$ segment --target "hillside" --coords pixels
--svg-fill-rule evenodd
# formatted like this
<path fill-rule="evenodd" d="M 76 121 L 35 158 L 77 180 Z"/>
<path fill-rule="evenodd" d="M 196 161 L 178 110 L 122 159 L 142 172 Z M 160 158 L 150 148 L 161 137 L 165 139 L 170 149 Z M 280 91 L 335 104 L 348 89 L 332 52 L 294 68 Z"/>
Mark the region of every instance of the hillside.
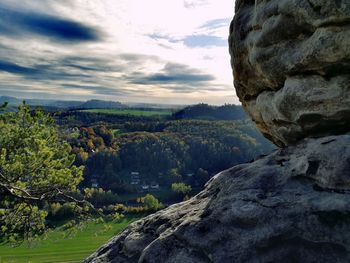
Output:
<path fill-rule="evenodd" d="M 94 100 L 89 100 L 75 107 L 85 109 L 114 109 L 126 107 L 126 106 L 119 102 L 112 101 Z"/>
<path fill-rule="evenodd" d="M 120 195 L 131 193 L 138 193 L 141 183 L 148 184 L 155 182 L 170 196 L 172 183 L 181 182 L 191 185 L 193 189 L 200 190 L 203 186 L 215 173 L 228 168 L 236 164 L 251 160 L 255 157 L 270 152 L 273 148 L 272 144 L 259 134 L 250 120 L 233 121 L 203 120 L 169 120 L 156 115 L 142 116 L 122 115 L 98 112 L 94 113 L 83 111 L 65 113 L 57 116 L 57 120 L 61 127 L 63 135 L 70 143 L 77 158 L 77 165 L 85 165 L 83 187 L 90 187 L 92 182 L 97 182 L 103 189 L 112 191 Z M 138 173 L 139 184 L 132 184 L 131 172 Z"/>
<path fill-rule="evenodd" d="M 193 119 L 216 120 L 242 120 L 248 118 L 241 106 L 228 104 L 221 106 L 214 106 L 206 104 L 198 104 L 196 105 L 188 106 L 174 113 L 172 116 L 175 119 Z"/>

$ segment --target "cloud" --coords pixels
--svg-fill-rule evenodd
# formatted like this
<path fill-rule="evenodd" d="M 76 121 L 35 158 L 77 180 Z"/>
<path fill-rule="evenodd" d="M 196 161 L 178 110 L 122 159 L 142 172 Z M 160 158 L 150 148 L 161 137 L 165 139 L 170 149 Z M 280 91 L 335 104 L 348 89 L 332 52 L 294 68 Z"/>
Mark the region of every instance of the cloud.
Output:
<path fill-rule="evenodd" d="M 169 42 L 170 43 L 178 43 L 182 42 L 185 46 L 192 48 L 201 47 L 224 47 L 228 46 L 228 42 L 227 39 L 226 39 L 216 36 L 208 34 L 197 34 L 186 36 L 183 38 L 176 39 L 171 37 L 171 36 L 156 34 L 149 34 L 147 36 L 155 40 L 165 40 Z M 202 29 L 206 29 L 206 31 L 209 29 L 216 29 L 221 27 L 219 23 L 220 22 L 207 22 L 209 23 L 204 25 L 200 28 Z M 212 33 L 210 32 L 205 32 L 208 33 Z"/>
<path fill-rule="evenodd" d="M 197 74 L 192 74 L 185 73 L 181 74 L 155 74 L 148 76 L 143 79 L 143 81 L 147 82 L 158 83 L 194 83 L 206 81 L 210 81 L 214 79 L 211 75 Z"/>
<path fill-rule="evenodd" d="M 9 73 L 21 76 L 25 79 L 30 80 L 72 80 L 78 80 L 82 81 L 86 80 L 90 81 L 94 77 L 90 71 L 96 72 L 93 74 L 106 73 L 119 73 L 127 71 L 127 67 L 121 64 L 119 64 L 112 58 L 103 58 L 71 56 L 66 56 L 62 57 L 58 57 L 53 60 L 43 58 L 30 66 L 23 66 L 0 58 L 0 71 Z"/>
<path fill-rule="evenodd" d="M 216 19 L 210 20 L 197 27 L 196 31 L 192 35 L 188 35 L 183 37 L 173 37 L 168 34 L 164 34 L 157 33 L 147 34 L 146 36 L 156 41 L 165 41 L 170 44 L 175 43 L 182 43 L 186 46 L 191 48 L 195 48 L 200 47 L 198 48 L 209 47 L 224 47 L 228 46 L 228 42 L 226 38 L 220 37 L 223 29 L 226 31 L 229 26 L 230 22 L 230 18 L 222 18 L 220 19 Z"/>
<path fill-rule="evenodd" d="M 185 0 L 184 3 L 184 7 L 187 8 L 195 8 L 199 6 L 207 5 L 208 3 L 208 1 L 206 0 Z"/>
<path fill-rule="evenodd" d="M 38 72 L 37 70 L 33 68 L 25 67 L 6 61 L 0 61 L 0 71 L 6 72 L 14 74 L 24 75 L 28 75 L 37 74 Z"/>
<path fill-rule="evenodd" d="M 43 97 L 57 99 L 109 99 L 127 101 L 167 102 L 171 103 L 187 101 L 191 103 L 202 101 L 229 102 L 226 95 L 231 93 L 232 79 L 225 40 L 227 33 L 226 17 L 232 16 L 232 1 L 200 0 L 181 0 L 177 1 L 151 0 L 144 2 L 136 0 L 105 0 L 101 1 L 89 0 L 0 0 L 0 95 L 9 94 L 19 97 Z"/>
<path fill-rule="evenodd" d="M 142 85 L 164 85 L 168 86 L 177 85 L 184 85 L 194 87 L 202 86 L 204 82 L 209 82 L 215 80 L 214 76 L 209 74 L 205 74 L 200 71 L 196 69 L 191 68 L 186 65 L 175 63 L 167 63 L 161 71 L 160 73 L 147 74 L 135 72 L 125 78 L 131 83 Z"/>
<path fill-rule="evenodd" d="M 131 94 L 126 90 L 114 88 L 107 87 L 101 86 L 93 86 L 85 85 L 67 84 L 62 84 L 60 87 L 64 89 L 73 90 L 71 89 L 76 89 L 84 91 L 91 91 L 94 93 L 92 94 L 103 95 L 124 96 Z"/>
<path fill-rule="evenodd" d="M 139 96 L 139 91 L 128 87 L 124 87 L 125 82 L 119 74 L 124 74 L 135 69 L 135 67 L 143 65 L 149 61 L 155 61 L 159 63 L 163 63 L 159 57 L 155 56 L 141 54 L 127 53 L 107 57 L 97 57 L 86 55 L 82 57 L 78 56 L 58 56 L 54 59 L 51 58 L 38 60 L 34 63 L 26 66 L 5 60 L 0 60 L 0 75 L 3 80 L 0 84 L 0 93 L 9 95 L 22 94 L 42 94 L 43 90 L 47 90 L 48 95 L 58 93 L 75 95 L 80 94 L 86 97 L 94 98 L 102 96 L 124 97 L 131 96 Z M 10 74 L 1 76 L 1 72 L 11 73 Z M 20 83 L 14 86 L 14 82 Z"/>
<path fill-rule="evenodd" d="M 221 19 L 216 19 L 208 21 L 199 28 L 204 29 L 217 29 L 223 27 L 228 28 L 228 27 L 230 23 L 230 18 L 223 18 Z"/>
<path fill-rule="evenodd" d="M 159 62 L 160 60 L 161 59 L 157 56 L 153 55 L 149 55 L 134 53 L 123 53 L 118 56 L 118 57 L 123 60 L 126 61 L 136 63 L 134 62 L 142 63 L 146 61 L 146 60 L 150 60 Z"/>
<path fill-rule="evenodd" d="M 215 46 L 222 47 L 228 46 L 228 44 L 227 40 L 219 37 L 207 35 L 190 35 L 192 36 L 187 36 L 184 40 L 184 44 L 189 47 L 211 47 Z"/>
<path fill-rule="evenodd" d="M 147 36 L 155 40 L 166 40 L 171 43 L 177 43 L 183 41 L 180 39 L 176 39 L 168 35 L 162 34 L 155 33 L 151 34 L 148 34 Z"/>
<path fill-rule="evenodd" d="M 79 22 L 64 18 L 40 13 L 20 11 L 12 10 L 12 9 L 0 6 L 0 16 L 1 18 L 0 31 L 2 35 L 13 36 L 22 36 L 26 33 L 38 35 L 49 39 L 63 43 L 65 42 L 70 43 L 77 43 L 82 42 L 97 41 L 101 40 L 101 32 L 93 27 L 85 25 Z"/>
<path fill-rule="evenodd" d="M 122 72 L 125 70 L 125 66 L 122 65 L 119 60 L 115 59 L 111 56 L 110 58 L 105 57 L 91 57 L 86 55 L 84 56 L 69 56 L 58 58 L 54 64 L 58 67 L 65 67 L 68 69 L 74 69 L 79 70 L 82 72 L 87 72 L 91 71 L 100 72 Z"/>
<path fill-rule="evenodd" d="M 25 75 L 21 72 L 17 73 L 18 75 L 22 75 L 23 79 L 30 80 L 43 81 L 41 82 L 48 81 L 69 80 L 88 81 L 93 79 L 93 76 L 83 71 L 81 71 L 77 72 L 65 67 L 61 67 L 58 65 L 52 64 L 54 65 L 44 64 L 39 64 L 31 66 L 32 71 L 30 72 L 25 72 Z"/>

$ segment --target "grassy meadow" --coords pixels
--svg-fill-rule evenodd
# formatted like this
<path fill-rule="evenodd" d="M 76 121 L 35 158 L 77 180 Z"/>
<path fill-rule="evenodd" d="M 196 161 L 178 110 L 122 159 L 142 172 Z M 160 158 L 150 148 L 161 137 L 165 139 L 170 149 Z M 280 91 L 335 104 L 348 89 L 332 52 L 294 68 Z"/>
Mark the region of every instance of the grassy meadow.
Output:
<path fill-rule="evenodd" d="M 31 247 L 26 243 L 14 248 L 4 245 L 0 246 L 0 263 L 71 263 L 81 262 L 99 247 L 107 242 L 111 238 L 121 231 L 132 222 L 139 218 L 134 217 L 128 217 L 117 223 L 108 223 L 106 224 L 89 222 L 84 229 L 69 237 L 65 237 L 66 232 L 59 229 L 52 231 L 45 240 L 39 241 Z"/>

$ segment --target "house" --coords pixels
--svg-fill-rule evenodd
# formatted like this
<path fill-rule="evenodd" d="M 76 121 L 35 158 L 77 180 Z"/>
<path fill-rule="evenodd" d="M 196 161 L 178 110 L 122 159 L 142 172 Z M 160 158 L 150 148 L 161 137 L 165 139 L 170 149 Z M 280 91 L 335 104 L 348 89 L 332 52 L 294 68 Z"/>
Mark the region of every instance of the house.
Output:
<path fill-rule="evenodd" d="M 150 186 L 150 188 L 154 190 L 158 190 L 160 187 L 159 188 L 159 183 L 155 182 L 152 182 Z"/>
<path fill-rule="evenodd" d="M 132 185 L 136 185 L 140 184 L 141 180 L 139 179 L 131 179 L 133 180 L 129 183 Z"/>
<path fill-rule="evenodd" d="M 131 177 L 131 181 L 130 184 L 132 185 L 136 185 L 140 184 L 141 181 L 139 172 L 132 172 L 130 173 Z"/>
<path fill-rule="evenodd" d="M 96 179 L 91 179 L 91 187 L 94 188 L 98 188 L 99 186 L 99 185 Z"/>
<path fill-rule="evenodd" d="M 141 189 L 144 191 L 148 191 L 150 187 L 151 186 L 145 184 L 141 186 Z"/>

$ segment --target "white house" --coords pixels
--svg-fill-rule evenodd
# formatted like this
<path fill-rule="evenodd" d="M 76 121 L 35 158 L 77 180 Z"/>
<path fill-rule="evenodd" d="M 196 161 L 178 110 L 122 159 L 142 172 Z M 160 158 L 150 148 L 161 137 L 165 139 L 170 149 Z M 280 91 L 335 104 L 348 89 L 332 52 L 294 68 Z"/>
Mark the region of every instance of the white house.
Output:
<path fill-rule="evenodd" d="M 141 186 L 142 190 L 146 191 L 144 190 L 149 190 L 150 186 L 149 188 L 149 185 L 143 185 Z"/>
<path fill-rule="evenodd" d="M 151 189 L 157 190 L 161 187 L 159 187 L 159 183 L 155 182 L 152 182 L 150 186 Z"/>

